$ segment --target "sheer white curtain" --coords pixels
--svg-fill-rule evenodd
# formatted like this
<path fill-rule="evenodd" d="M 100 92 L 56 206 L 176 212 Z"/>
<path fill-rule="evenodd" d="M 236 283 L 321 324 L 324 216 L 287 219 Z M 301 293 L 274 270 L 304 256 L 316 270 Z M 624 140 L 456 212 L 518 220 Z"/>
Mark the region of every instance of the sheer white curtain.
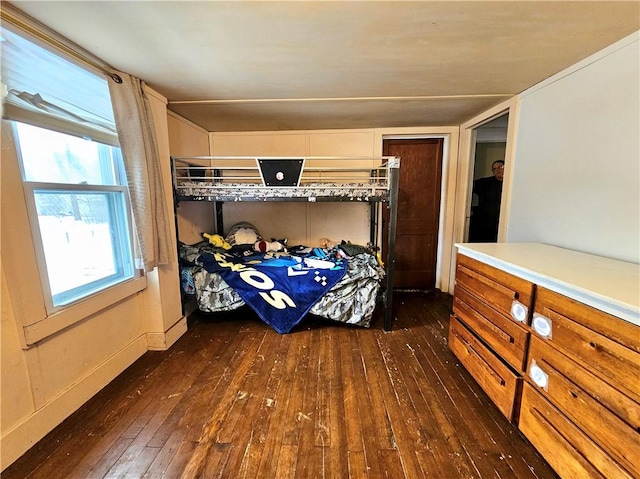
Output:
<path fill-rule="evenodd" d="M 165 198 L 155 131 L 150 104 L 143 90 L 143 81 L 127 74 L 118 72 L 122 84 L 109 79 L 109 87 L 117 131 L 125 167 L 140 250 L 145 271 L 150 271 L 156 266 L 170 263 L 172 243 L 170 225 Z"/>

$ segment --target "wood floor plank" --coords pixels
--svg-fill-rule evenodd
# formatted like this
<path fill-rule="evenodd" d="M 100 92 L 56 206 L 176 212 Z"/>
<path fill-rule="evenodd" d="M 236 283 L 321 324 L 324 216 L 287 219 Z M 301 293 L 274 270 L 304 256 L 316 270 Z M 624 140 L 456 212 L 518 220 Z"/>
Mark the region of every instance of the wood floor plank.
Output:
<path fill-rule="evenodd" d="M 351 363 L 354 373 L 354 390 L 358 392 L 355 398 L 358 411 L 358 418 L 360 422 L 360 428 L 363 432 L 362 439 L 362 445 L 367 469 L 371 477 L 382 477 L 382 473 L 378 451 L 383 447 L 389 447 L 390 440 L 387 434 L 387 427 L 379 428 L 380 420 L 388 425 L 388 418 L 385 410 L 381 412 L 373 406 L 379 402 L 371 397 L 375 390 L 368 381 L 372 377 L 367 373 L 366 358 L 365 353 L 360 348 L 359 334 L 351 334 L 351 348 L 352 352 Z M 383 430 L 385 434 L 379 435 L 378 430 Z"/>
<path fill-rule="evenodd" d="M 369 479 L 369 471 L 367 467 L 367 463 L 364 451 L 348 451 L 348 477 L 351 479 Z"/>
<path fill-rule="evenodd" d="M 374 335 L 363 332 L 356 332 L 361 352 L 362 364 L 362 368 L 367 387 L 368 394 L 372 409 L 372 413 L 375 418 L 374 424 L 375 428 L 375 434 L 380 444 L 380 447 L 395 448 L 391 423 L 385 403 L 384 397 L 384 393 L 380 384 L 379 374 L 376 370 L 374 359 L 379 353 Z"/>
<path fill-rule="evenodd" d="M 321 332 L 316 329 L 310 330 L 309 365 L 307 372 L 307 376 L 300 415 L 299 426 L 298 453 L 296 461 L 296 476 L 302 478 L 323 477 L 324 470 L 323 466 L 324 452 L 323 447 L 317 447 L 315 434 L 319 427 L 317 423 L 323 418 L 318 418 L 318 409 L 322 409 L 322 404 L 318 405 L 318 386 L 319 368 L 321 364 Z"/>
<path fill-rule="evenodd" d="M 296 467 L 298 451 L 297 445 L 283 444 L 278 455 L 276 468 L 274 476 L 258 476 L 261 477 L 274 477 L 280 479 L 292 479 L 298 477 Z"/>
<path fill-rule="evenodd" d="M 143 377 L 157 368 L 159 356 L 154 352 L 148 352 L 126 370 L 132 374 L 122 374 L 103 389 L 106 393 L 98 395 L 91 399 L 75 413 L 74 417 L 82 418 L 81 422 L 67 420 L 29 450 L 29 459 L 32 464 L 22 464 L 24 457 L 17 460 L 13 465 L 10 471 L 17 471 L 20 477 L 72 477 L 70 472 L 77 463 L 82 460 L 82 456 L 75 454 L 80 443 L 85 450 L 90 450 L 93 444 L 100 438 L 104 431 L 110 429 L 129 405 L 138 399 L 121 394 L 123 390 L 132 391 L 140 384 L 139 376 Z M 46 460 L 53 456 L 60 456 L 69 459 L 62 464 Z M 112 411 L 106 418 L 103 411 Z M 4 477 L 12 472 L 3 472 Z M 91 424 L 90 428 L 86 428 L 86 424 Z M 33 464 L 38 464 L 34 470 Z"/>
<path fill-rule="evenodd" d="M 397 449 L 382 448 L 378 452 L 382 469 L 382 478 L 398 478 L 421 477 L 420 474 L 413 476 L 407 476 L 405 467 L 403 466 L 401 457 Z"/>
<path fill-rule="evenodd" d="M 161 477 L 172 478 L 180 478 L 183 474 L 196 451 L 198 446 L 197 442 L 188 440 L 185 438 L 180 444 Z M 202 468 L 204 469 L 204 464 Z"/>
<path fill-rule="evenodd" d="M 364 442 L 361 417 L 359 407 L 360 395 L 358 390 L 356 377 L 353 366 L 353 357 L 356 352 L 359 358 L 359 350 L 354 351 L 351 340 L 352 334 L 340 334 L 337 342 L 340 356 L 339 367 L 341 371 L 342 395 L 342 406 L 344 417 L 344 430 L 345 442 L 344 446 L 348 453 L 354 457 L 365 459 L 364 452 Z"/>
<path fill-rule="evenodd" d="M 401 386 L 396 383 L 396 390 L 394 386 L 395 366 L 388 363 L 389 353 L 383 339 L 390 333 L 376 332 L 376 335 L 362 335 L 364 342 L 370 344 L 369 348 L 373 353 L 367 360 L 369 364 L 369 370 L 378 376 L 378 381 L 382 395 L 386 414 L 389 418 L 393 434 L 393 454 L 388 453 L 381 456 L 387 463 L 391 458 L 394 465 L 398 460 L 401 465 L 403 477 L 420 477 L 420 467 L 416 457 L 413 453 L 416 442 L 415 430 L 405 422 L 405 414 L 411 416 L 412 412 L 401 408 L 404 403 L 405 395 L 400 392 Z M 413 424 L 413 417 L 411 423 Z"/>
<path fill-rule="evenodd" d="M 212 479 L 225 478 L 225 472 L 231 456 L 235 451 L 236 447 L 232 444 L 218 443 L 214 443 L 211 448 L 207 457 L 207 460 L 201 476 L 203 478 Z M 251 477 L 243 474 L 239 474 L 235 477 Z"/>
<path fill-rule="evenodd" d="M 204 350 L 201 355 L 205 358 L 205 367 L 194 377 L 192 386 L 182 395 L 180 403 L 159 429 L 149 443 L 149 445 L 158 447 L 165 441 L 157 461 L 154 461 L 147 472 L 146 477 L 162 477 L 173 460 L 173 455 L 195 443 L 198 438 L 207 419 L 211 414 L 218 398 L 223 395 L 227 385 L 233 379 L 233 368 L 228 367 L 244 355 L 257 338 L 254 334 L 241 334 L 236 327 L 232 337 L 220 342 L 213 338 L 209 343 L 210 349 Z"/>
<path fill-rule="evenodd" d="M 444 354 L 441 349 L 436 350 L 420 342 L 415 348 L 416 356 L 423 367 L 424 374 L 428 379 L 429 383 L 437 387 L 440 392 L 438 399 L 448 406 L 442 409 L 446 411 L 447 421 L 451 424 L 455 433 L 455 437 L 462 447 L 462 450 L 476 470 L 477 476 L 483 478 L 496 477 L 496 464 L 487 458 L 486 445 L 475 439 L 473 431 L 482 426 L 478 423 L 470 424 L 467 419 L 471 412 L 480 408 L 478 403 L 469 404 L 464 402 L 455 382 L 449 381 L 445 384 L 440 379 L 451 372 L 447 372 L 439 358 L 438 354 Z M 503 465 L 498 466 L 503 470 Z"/>
<path fill-rule="evenodd" d="M 263 363 L 256 372 L 256 379 L 250 391 L 250 397 L 245 406 L 242 418 L 242 427 L 237 427 L 231 438 L 232 443 L 241 446 L 246 443 L 243 454 L 230 459 L 225 467 L 225 471 L 229 476 L 234 475 L 235 471 L 240 470 L 243 477 L 255 477 L 263 455 L 270 419 L 276 412 L 278 405 L 276 399 L 284 363 L 291 341 L 291 336 L 278 336 L 270 335 L 276 340 L 265 346 Z"/>
<path fill-rule="evenodd" d="M 128 471 L 142 453 L 146 450 L 149 442 L 160 426 L 178 402 L 176 397 L 161 402 L 159 406 L 153 402 L 149 405 L 154 407 L 155 412 L 133 440 L 129 446 L 118 459 L 110 470 L 105 476 L 105 479 L 110 479 L 122 477 L 127 477 Z M 159 448 L 152 448 L 156 453 L 159 452 Z M 140 477 L 144 472 L 136 477 Z"/>
<path fill-rule="evenodd" d="M 83 477 L 99 479 L 103 478 L 110 468 L 113 463 L 120 457 L 129 446 L 133 440 L 128 438 L 123 438 L 116 441 L 114 445 L 109 449 L 104 458 L 88 471 L 81 476 L 74 472 L 74 477 Z"/>
<path fill-rule="evenodd" d="M 244 375 L 234 386 L 236 390 L 233 400 L 225 412 L 226 416 L 215 438 L 215 442 L 224 444 L 232 442 L 234 436 L 243 435 L 247 436 L 251 429 L 247 427 L 256 410 L 255 406 L 259 404 L 263 395 L 269 372 L 273 366 L 273 360 L 271 356 L 272 349 L 277 342 L 277 336 L 265 334 L 262 339 L 256 351 L 252 356 L 252 362 Z"/>
<path fill-rule="evenodd" d="M 191 424 L 192 419 L 189 414 L 195 410 L 199 410 L 208 399 L 206 392 L 215 391 L 216 385 L 221 379 L 228 363 L 236 352 L 237 341 L 246 335 L 235 334 L 233 342 L 229 337 L 214 337 L 207 343 L 207 347 L 202 349 L 200 353 L 202 360 L 203 367 L 199 368 L 199 372 L 193 370 L 190 364 L 186 367 L 192 381 L 187 390 L 181 392 L 182 396 L 180 402 L 172 411 L 167 420 L 163 423 L 149 443 L 149 447 L 162 447 L 173 433 L 185 423 Z M 173 392 L 165 397 L 169 397 L 179 393 Z"/>
<path fill-rule="evenodd" d="M 255 477 L 276 477 L 281 453 L 290 454 L 292 450 L 286 442 L 287 434 L 283 431 L 288 431 L 297 424 L 299 408 L 296 399 L 302 399 L 294 394 L 294 386 L 304 383 L 304 365 L 300 369 L 300 363 L 303 358 L 308 357 L 308 335 L 292 335 L 285 359 L 278 389 L 275 395 L 275 411 L 270 421 L 266 434 L 263 452 Z"/>
<path fill-rule="evenodd" d="M 417 448 L 416 453 L 422 472 L 427 476 L 444 477 L 450 473 L 452 466 L 463 477 L 474 477 L 475 472 L 469 462 L 460 443 L 457 439 L 454 428 L 446 418 L 439 403 L 435 398 L 433 385 L 423 380 L 424 375 L 415 356 L 415 351 L 406 335 L 394 335 L 388 339 L 393 345 L 392 350 L 400 352 L 404 351 L 403 367 L 401 373 L 419 422 L 419 441 L 423 442 L 425 447 Z"/>
<path fill-rule="evenodd" d="M 331 329 L 332 333 L 328 338 L 331 351 L 330 362 L 328 366 L 329 393 L 329 422 L 330 444 L 328 448 L 327 477 L 343 477 L 348 469 L 348 452 L 346 436 L 345 389 L 345 379 L 343 375 L 343 365 L 347 358 L 342 356 L 340 346 L 341 339 L 350 333 L 344 326 Z"/>
<path fill-rule="evenodd" d="M 371 330 L 334 324 L 311 317 L 289 335 L 278 335 L 246 309 L 223 315 L 194 314 L 188 321 L 189 330 L 169 351 L 147 353 L 3 473 L 2 479 L 100 479 L 120 477 L 130 479 L 296 478 L 351 479 L 490 478 L 557 479 L 556 475 L 514 426 L 503 416 L 448 348 L 448 328 L 452 296 L 397 293 L 398 306 L 392 332 L 383 331 L 381 310 L 377 311 Z"/>
<path fill-rule="evenodd" d="M 149 444 L 165 421 L 179 404 L 184 404 L 182 396 L 192 387 L 193 381 L 206 366 L 206 361 L 202 359 L 195 361 L 200 355 L 192 355 L 188 372 L 183 372 L 173 379 L 170 391 L 165 395 L 161 395 L 153 399 L 122 436 L 126 437 L 135 432 L 134 440 L 104 478 L 108 479 L 133 475 L 138 478 L 143 474 L 129 473 L 129 469 L 139 455 L 144 453 L 149 454 Z M 159 452 L 160 447 L 151 447 L 151 451 Z M 149 464 L 154 460 L 152 458 Z"/>
<path fill-rule="evenodd" d="M 197 441 L 207 421 L 215 411 L 219 403 L 227 392 L 236 376 L 237 368 L 251 352 L 255 347 L 255 343 L 261 340 L 263 334 L 259 332 L 239 332 L 224 351 L 218 352 L 209 365 L 209 375 L 198 379 L 198 383 L 205 387 L 193 389 L 193 395 L 186 401 L 188 406 L 184 414 L 179 419 L 177 427 L 189 429 L 185 441 Z"/>
<path fill-rule="evenodd" d="M 304 411 L 304 400 L 307 387 L 307 383 L 310 373 L 310 356 L 312 335 L 309 331 L 302 340 L 296 339 L 300 344 L 297 357 L 291 357 L 289 360 L 295 364 L 290 393 L 287 399 L 286 408 L 284 414 L 286 419 L 283 424 L 282 434 L 282 445 L 299 445 L 300 430 L 304 421 L 311 421 L 310 412 Z"/>
<path fill-rule="evenodd" d="M 145 479 L 151 479 L 165 476 L 164 475 L 167 470 L 169 465 L 174 458 L 178 450 L 184 441 L 186 433 L 182 429 L 177 429 L 168 437 L 164 445 L 160 449 L 158 453 L 143 475 L 139 476 Z"/>
<path fill-rule="evenodd" d="M 331 389 L 331 385 L 330 375 L 333 368 L 333 363 L 332 350 L 330 346 L 333 332 L 329 331 L 319 334 L 319 353 L 317 357 L 315 372 L 317 376 L 316 380 L 314 424 L 314 445 L 317 447 L 329 447 L 331 444 L 330 412 L 331 405 L 330 401 Z"/>
<path fill-rule="evenodd" d="M 273 457 L 275 441 L 280 435 L 281 428 L 278 421 L 285 409 L 286 397 L 290 392 L 290 383 L 286 383 L 284 379 L 285 375 L 291 372 L 290 365 L 287 361 L 293 340 L 291 335 L 280 337 L 279 345 L 275 353 L 275 358 L 261 402 L 256 416 L 253 422 L 253 434 L 257 439 L 253 448 L 251 460 L 244 468 L 248 477 L 264 477 L 265 472 L 259 470 L 266 462 L 275 466 L 276 462 Z M 271 458 L 267 461 L 263 461 L 263 458 Z M 277 423 L 272 428 L 272 422 Z M 276 433 L 270 435 L 270 431 Z M 280 392 L 284 389 L 284 394 Z"/>
<path fill-rule="evenodd" d="M 45 477 L 65 477 L 69 475 L 84 477 L 95 467 L 97 461 L 103 462 L 99 468 L 114 467 L 107 463 L 112 456 L 107 452 L 122 438 L 134 438 L 133 431 L 141 431 L 146 423 L 156 412 L 153 402 L 163 395 L 163 385 L 156 380 L 163 375 L 174 377 L 181 371 L 180 364 L 173 359 L 178 358 L 188 361 L 195 356 L 198 346 L 198 340 L 192 340 L 177 344 L 174 350 L 159 361 L 153 369 L 148 368 L 139 377 L 139 382 L 131 382 L 127 388 L 120 393 L 120 400 L 114 403 L 106 416 L 102 421 L 93 422 L 89 439 L 79 434 L 75 441 L 68 441 L 68 447 L 84 447 L 90 452 L 85 456 L 72 456 L 79 461 L 69 461 L 49 473 L 43 470 L 41 474 Z M 123 375 L 132 374 L 129 368 Z M 161 357 L 154 352 L 153 356 Z M 122 428 L 126 428 L 123 433 Z"/>
<path fill-rule="evenodd" d="M 230 407 L 234 402 L 238 394 L 239 389 L 255 360 L 263 343 L 264 334 L 255 347 L 247 351 L 248 358 L 244 359 L 235 370 L 233 378 L 223 396 L 210 417 L 205 424 L 194 451 L 181 475 L 181 479 L 197 479 L 201 474 L 206 463 L 206 457 L 220 430 L 225 421 Z"/>
<path fill-rule="evenodd" d="M 487 417 L 487 413 L 497 411 L 496 407 L 490 401 L 486 404 L 488 398 L 474 381 L 473 385 L 464 378 L 469 374 L 460 366 L 453 372 L 450 367 L 458 364 L 456 359 L 448 350 L 444 351 L 436 346 L 433 342 L 429 343 L 422 341 L 425 347 L 419 350 L 431 358 L 430 365 L 440 378 L 445 377 L 449 380 L 445 383 L 440 379 L 441 387 L 446 391 L 453 408 L 447 408 L 450 414 L 449 419 L 456 427 L 457 437 L 464 443 L 466 451 L 473 451 L 476 456 L 473 461 L 476 468 L 480 469 L 481 477 L 507 477 L 511 476 L 522 477 L 532 477 L 529 469 L 518 468 L 515 472 L 511 467 L 510 454 L 504 452 L 511 448 L 510 444 L 507 440 L 499 447 L 493 435 L 502 435 L 506 429 L 514 431 L 514 427 L 507 422 L 502 416 L 498 420 L 506 426 L 502 429 L 495 429 L 495 416 Z M 469 424 L 469 411 L 483 409 L 485 420 Z M 424 336 L 428 329 L 424 329 L 419 333 Z M 493 434 L 488 432 L 488 428 L 493 428 Z M 442 326 L 436 325 L 439 331 Z M 514 455 L 519 453 L 513 450 Z"/>
<path fill-rule="evenodd" d="M 160 448 L 152 447 L 145 447 L 131 462 L 131 464 L 121 473 L 117 475 L 112 475 L 111 471 L 103 477 L 107 478 L 112 477 L 123 479 L 134 477 L 138 478 L 143 477 L 149 467 L 155 459 L 160 451 Z"/>

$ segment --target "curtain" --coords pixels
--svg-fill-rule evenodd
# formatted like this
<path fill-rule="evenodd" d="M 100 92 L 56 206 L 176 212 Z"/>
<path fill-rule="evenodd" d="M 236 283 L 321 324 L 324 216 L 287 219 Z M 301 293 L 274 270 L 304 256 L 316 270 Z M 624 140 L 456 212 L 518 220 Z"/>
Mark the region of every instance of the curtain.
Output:
<path fill-rule="evenodd" d="M 155 131 L 150 103 L 143 90 L 143 82 L 128 74 L 117 72 L 123 83 L 108 80 L 116 126 L 127 177 L 140 252 L 145 271 L 150 271 L 156 266 L 169 263 L 171 258 L 172 239 L 164 191 Z"/>

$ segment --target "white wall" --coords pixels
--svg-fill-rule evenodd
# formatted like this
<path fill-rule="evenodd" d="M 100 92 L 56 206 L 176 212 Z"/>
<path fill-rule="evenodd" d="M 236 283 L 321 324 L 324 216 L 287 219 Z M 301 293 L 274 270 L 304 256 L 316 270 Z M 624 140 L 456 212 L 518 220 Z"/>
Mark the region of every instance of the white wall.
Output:
<path fill-rule="evenodd" d="M 541 242 L 567 248 L 636 263 L 640 261 L 640 31 L 630 36 L 521 94 L 510 209 L 507 242 Z"/>

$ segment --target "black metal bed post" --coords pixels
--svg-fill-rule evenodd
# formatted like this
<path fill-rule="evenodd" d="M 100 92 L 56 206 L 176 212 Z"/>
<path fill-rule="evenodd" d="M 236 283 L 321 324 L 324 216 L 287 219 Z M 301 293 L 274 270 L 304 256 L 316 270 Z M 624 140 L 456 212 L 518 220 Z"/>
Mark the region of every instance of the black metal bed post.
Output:
<path fill-rule="evenodd" d="M 223 202 L 217 201 L 214 202 L 215 210 L 215 222 L 216 230 L 218 234 L 224 237 L 223 211 Z M 213 169 L 213 173 L 214 181 L 215 183 L 215 178 L 218 178 L 222 176 L 219 169 Z"/>
<path fill-rule="evenodd" d="M 387 332 L 392 330 L 393 314 L 393 287 L 394 271 L 397 218 L 399 178 L 400 158 L 394 157 L 388 160 L 390 190 L 389 201 L 388 205 L 390 214 L 389 217 L 388 236 L 387 269 L 385 299 L 385 307 L 384 328 Z"/>
<path fill-rule="evenodd" d="M 216 217 L 215 218 L 216 230 L 218 234 L 224 237 L 223 211 L 223 202 L 219 201 L 215 201 L 215 213 Z"/>
<path fill-rule="evenodd" d="M 370 218 L 370 242 L 373 247 L 377 247 L 378 243 L 378 236 L 379 232 L 378 225 L 378 208 L 381 203 L 375 202 L 369 202 Z M 376 181 L 378 176 L 377 170 L 371 170 L 370 176 L 372 181 Z"/>

